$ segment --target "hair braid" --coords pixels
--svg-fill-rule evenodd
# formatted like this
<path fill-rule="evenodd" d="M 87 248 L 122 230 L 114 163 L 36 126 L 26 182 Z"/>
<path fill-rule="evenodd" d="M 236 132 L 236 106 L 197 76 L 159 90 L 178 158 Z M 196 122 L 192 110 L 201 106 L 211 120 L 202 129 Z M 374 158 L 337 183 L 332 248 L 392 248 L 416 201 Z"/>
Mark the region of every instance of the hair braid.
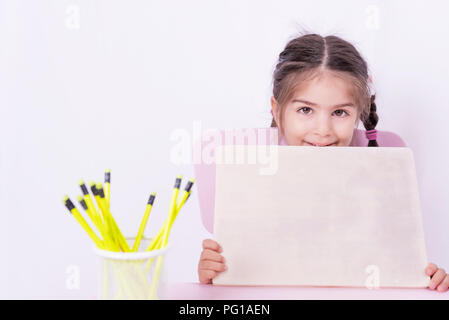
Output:
<path fill-rule="evenodd" d="M 376 109 L 375 99 L 375 95 L 371 95 L 370 104 L 370 111 L 368 116 L 362 121 L 364 126 L 367 131 L 370 130 L 374 130 L 378 122 L 378 116 L 376 112 L 377 108 Z M 376 140 L 369 140 L 368 145 L 368 147 L 377 147 L 379 146 Z"/>

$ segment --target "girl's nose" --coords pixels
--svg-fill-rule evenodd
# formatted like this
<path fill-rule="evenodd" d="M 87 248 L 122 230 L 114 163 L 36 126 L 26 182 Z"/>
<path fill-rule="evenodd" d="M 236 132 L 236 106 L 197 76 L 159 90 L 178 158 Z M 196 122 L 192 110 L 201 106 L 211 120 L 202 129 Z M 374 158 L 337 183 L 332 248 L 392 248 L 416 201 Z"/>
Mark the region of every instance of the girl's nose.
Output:
<path fill-rule="evenodd" d="M 327 117 L 323 116 L 316 118 L 315 128 L 314 133 L 319 136 L 327 136 L 332 132 L 332 128 L 330 119 Z"/>

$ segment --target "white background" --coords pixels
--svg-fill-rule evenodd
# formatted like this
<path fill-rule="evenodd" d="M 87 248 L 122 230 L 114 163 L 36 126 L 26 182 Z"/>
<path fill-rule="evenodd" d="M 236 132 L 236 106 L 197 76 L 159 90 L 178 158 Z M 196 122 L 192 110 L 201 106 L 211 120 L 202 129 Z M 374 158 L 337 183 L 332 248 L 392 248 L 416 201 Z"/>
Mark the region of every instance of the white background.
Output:
<path fill-rule="evenodd" d="M 150 191 L 158 193 L 146 233 L 153 236 L 165 218 L 175 176 L 182 173 L 184 181 L 193 176 L 193 165 L 176 165 L 170 158 L 170 151 L 176 143 L 170 137 L 177 129 L 192 135 L 194 121 L 200 121 L 203 128 L 248 128 L 270 126 L 271 77 L 278 55 L 288 41 L 304 28 L 323 35 L 334 34 L 352 42 L 366 59 L 375 82 L 379 120 L 378 129 L 397 132 L 414 151 L 420 189 L 429 261 L 449 270 L 448 138 L 447 123 L 449 116 L 449 41 L 449 3 L 445 1 L 240 1 L 198 1 L 89 1 L 85 0 L 0 1 L 0 247 L 0 298 L 94 298 L 96 293 L 97 261 L 91 249 L 91 242 L 62 205 L 62 196 L 67 193 L 74 201 L 79 193 L 78 179 L 102 181 L 104 168 L 112 168 L 111 209 L 125 234 L 136 234 Z M 171 282 L 196 282 L 202 240 L 211 236 L 202 225 L 195 190 L 176 221 L 171 238 L 174 244 L 168 267 Z M 79 288 L 70 285 L 70 279 L 79 270 Z"/>

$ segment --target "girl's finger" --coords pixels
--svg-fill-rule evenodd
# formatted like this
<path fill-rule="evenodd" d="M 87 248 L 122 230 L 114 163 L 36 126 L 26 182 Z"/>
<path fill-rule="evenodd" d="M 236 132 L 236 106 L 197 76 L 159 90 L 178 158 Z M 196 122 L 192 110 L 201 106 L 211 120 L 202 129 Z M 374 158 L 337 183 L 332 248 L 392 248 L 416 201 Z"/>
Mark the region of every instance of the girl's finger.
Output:
<path fill-rule="evenodd" d="M 433 290 L 442 282 L 446 275 L 445 270 L 443 269 L 438 269 L 437 271 L 432 277 L 429 284 L 429 288 Z"/>
<path fill-rule="evenodd" d="M 444 292 L 448 290 L 449 288 L 449 275 L 446 275 L 442 282 L 440 284 L 437 288 L 438 291 L 440 292 Z"/>
<path fill-rule="evenodd" d="M 211 270 L 219 272 L 225 271 L 228 268 L 222 263 L 215 262 L 213 261 L 205 260 L 201 260 L 199 263 L 199 270 Z"/>
<path fill-rule="evenodd" d="M 222 249 L 220 245 L 215 241 L 211 239 L 205 239 L 202 244 L 204 250 L 205 249 L 209 249 L 218 252 L 222 252 Z"/>
<path fill-rule="evenodd" d="M 214 271 L 210 270 L 201 270 L 199 273 L 199 277 L 200 283 L 207 284 L 211 284 L 212 282 L 211 280 L 218 274 Z"/>
<path fill-rule="evenodd" d="M 430 262 L 426 269 L 426 273 L 428 276 L 432 276 L 438 269 L 438 268 L 435 264 L 431 263 Z"/>
<path fill-rule="evenodd" d="M 201 252 L 200 260 L 209 260 L 219 262 L 225 262 L 225 258 L 221 255 L 215 251 L 208 249 L 204 249 L 202 253 Z"/>

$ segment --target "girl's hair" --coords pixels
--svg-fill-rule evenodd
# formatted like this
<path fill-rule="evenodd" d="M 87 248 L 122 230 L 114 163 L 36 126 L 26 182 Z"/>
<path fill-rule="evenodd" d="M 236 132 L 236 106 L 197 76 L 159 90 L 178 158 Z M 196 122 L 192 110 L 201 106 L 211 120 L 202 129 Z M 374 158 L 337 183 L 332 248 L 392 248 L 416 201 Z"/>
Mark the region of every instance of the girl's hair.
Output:
<path fill-rule="evenodd" d="M 376 112 L 375 95 L 371 95 L 369 84 L 367 64 L 353 45 L 346 41 L 336 36 L 329 36 L 323 37 L 316 34 L 305 34 L 288 42 L 284 50 L 280 53 L 278 62 L 273 73 L 273 96 L 279 106 L 279 122 L 282 123 L 282 113 L 283 108 L 292 97 L 294 93 L 301 83 L 314 77 L 324 71 L 332 72 L 336 76 L 348 81 L 351 83 L 352 93 L 358 107 L 358 118 L 357 122 L 361 120 L 366 130 L 374 130 L 378 122 L 378 116 Z M 369 140 L 368 146 L 378 146 L 377 140 Z M 274 116 L 270 127 L 278 127 Z"/>

